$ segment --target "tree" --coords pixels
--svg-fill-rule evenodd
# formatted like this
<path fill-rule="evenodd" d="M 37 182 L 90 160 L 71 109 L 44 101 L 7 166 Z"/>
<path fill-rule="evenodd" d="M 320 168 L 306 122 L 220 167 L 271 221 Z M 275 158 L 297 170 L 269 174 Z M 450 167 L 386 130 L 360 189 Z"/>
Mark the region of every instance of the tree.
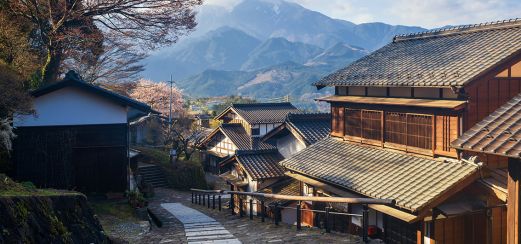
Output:
<path fill-rule="evenodd" d="M 148 80 L 140 79 L 136 84 L 134 89 L 129 94 L 132 98 L 150 105 L 154 109 L 159 112 L 163 114 L 163 116 L 168 116 L 170 111 L 170 85 L 165 82 L 155 82 Z M 176 117 L 181 117 L 185 112 L 183 99 L 181 91 L 174 87 L 173 86 L 172 93 L 172 113 Z"/>
<path fill-rule="evenodd" d="M 18 75 L 20 79 L 29 80 L 38 68 L 38 66 L 41 61 L 35 48 L 30 45 L 31 28 L 18 17 L 14 16 L 9 16 L 2 8 L 0 2 L 0 64 L 6 65 L 4 69 L 8 68 L 12 70 L 9 73 L 13 71 Z M 29 84 L 24 85 L 29 89 Z"/>
<path fill-rule="evenodd" d="M 166 140 L 165 143 L 167 145 L 171 145 L 173 149 L 175 149 L 177 153 L 176 155 L 177 159 L 183 155 L 185 160 L 190 160 L 193 153 L 197 150 L 196 147 L 198 145 L 203 141 L 206 135 L 205 129 L 201 127 L 194 124 L 192 119 L 187 118 L 175 120 L 169 127 L 167 122 L 164 127 L 165 129 Z"/>
<path fill-rule="evenodd" d="M 9 66 L 0 63 L 0 137 L 0 153 L 11 150 L 12 146 L 11 142 L 15 135 L 12 130 L 11 124 L 13 116 L 16 114 L 33 114 L 31 98 L 23 88 L 23 82 L 15 72 Z"/>
<path fill-rule="evenodd" d="M 103 47 L 103 53 L 98 57 L 90 57 L 86 58 L 80 53 L 71 57 L 64 61 L 61 71 L 74 70 L 78 72 L 84 81 L 101 85 L 105 84 L 122 83 L 129 83 L 138 79 L 138 74 L 144 70 L 144 65 L 140 62 L 147 56 L 145 53 L 134 50 L 132 45 L 123 43 L 118 43 L 112 40 L 105 40 Z"/>
<path fill-rule="evenodd" d="M 85 53 L 89 53 L 95 58 L 102 54 L 104 39 L 118 40 L 119 43 L 124 43 L 136 46 L 143 50 L 149 50 L 176 42 L 179 37 L 191 31 L 196 26 L 194 7 L 201 4 L 202 0 L 61 0 L 48 1 L 44 0 L 12 0 L 7 2 L 8 9 L 14 14 L 21 17 L 33 25 L 35 35 L 34 41 L 40 43 L 45 52 L 45 58 L 41 70 L 42 80 L 44 84 L 55 81 L 58 76 L 60 67 L 63 61 L 77 50 L 81 50 Z"/>

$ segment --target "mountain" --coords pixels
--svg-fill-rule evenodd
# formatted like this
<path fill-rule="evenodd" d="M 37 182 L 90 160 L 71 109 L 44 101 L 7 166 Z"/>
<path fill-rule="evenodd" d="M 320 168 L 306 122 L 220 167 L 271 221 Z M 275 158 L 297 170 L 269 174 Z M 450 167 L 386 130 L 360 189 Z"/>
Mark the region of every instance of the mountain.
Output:
<path fill-rule="evenodd" d="M 305 65 L 312 66 L 320 65 L 331 66 L 335 69 L 338 69 L 343 67 L 347 64 L 356 60 L 368 54 L 368 51 L 362 48 L 350 45 L 345 43 L 339 42 L 308 61 Z"/>
<path fill-rule="evenodd" d="M 209 32 L 207 34 L 188 43 L 184 42 L 182 46 L 169 52 L 164 51 L 152 56 L 146 60 L 146 78 L 154 80 L 163 80 L 173 74 L 176 79 L 190 76 L 202 72 L 207 69 L 228 70 L 238 70 L 247 59 L 250 52 L 254 50 L 261 42 L 257 39 L 239 30 L 225 26 Z"/>
<path fill-rule="evenodd" d="M 204 4 L 198 11 L 197 19 L 198 23 L 197 29 L 189 36 L 182 37 L 179 43 L 155 52 L 146 61 L 144 78 L 155 80 L 164 80 L 172 74 L 187 94 L 193 96 L 243 95 L 263 98 L 292 94 L 295 98 L 306 99 L 314 96 L 318 93 L 310 84 L 327 74 L 345 66 L 390 42 L 395 35 L 427 30 L 421 27 L 407 26 L 396 26 L 383 23 L 373 23 L 355 24 L 348 21 L 331 18 L 318 12 L 307 9 L 297 4 L 281 0 L 243 0 L 231 9 Z"/>
<path fill-rule="evenodd" d="M 321 53 L 323 50 L 319 47 L 298 42 L 291 42 L 283 38 L 270 38 L 252 51 L 248 56 L 247 60 L 241 67 L 242 70 L 253 70 L 288 62 L 303 63 Z"/>

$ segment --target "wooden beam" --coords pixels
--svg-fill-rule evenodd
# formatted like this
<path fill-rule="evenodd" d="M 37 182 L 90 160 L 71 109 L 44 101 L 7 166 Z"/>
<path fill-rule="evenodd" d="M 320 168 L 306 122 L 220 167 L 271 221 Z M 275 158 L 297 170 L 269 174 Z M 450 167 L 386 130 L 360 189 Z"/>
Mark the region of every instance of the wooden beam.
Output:
<path fill-rule="evenodd" d="M 313 186 L 335 194 L 340 196 L 351 197 L 360 197 L 360 195 L 343 190 L 302 175 L 289 172 L 286 172 L 286 175 L 300 181 Z M 389 206 L 377 204 L 369 204 L 368 206 L 372 209 L 402 220 L 408 223 L 412 223 L 417 221 L 420 219 L 414 215 Z"/>
<path fill-rule="evenodd" d="M 519 223 L 520 216 L 519 207 L 520 195 L 521 165 L 521 159 L 516 159 L 510 158 L 508 164 L 508 183 L 507 187 L 508 191 L 507 208 L 507 244 L 515 244 L 519 243 L 520 224 Z"/>

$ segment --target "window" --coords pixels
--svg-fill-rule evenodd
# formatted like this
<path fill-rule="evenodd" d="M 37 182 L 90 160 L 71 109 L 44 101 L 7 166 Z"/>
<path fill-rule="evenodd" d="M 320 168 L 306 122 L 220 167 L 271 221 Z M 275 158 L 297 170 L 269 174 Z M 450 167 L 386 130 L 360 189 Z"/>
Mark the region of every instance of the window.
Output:
<path fill-rule="evenodd" d="M 253 136 L 260 135 L 260 128 L 252 128 L 251 131 L 251 133 Z"/>
<path fill-rule="evenodd" d="M 385 120 L 385 141 L 390 143 L 394 143 L 404 145 L 406 145 L 407 127 L 406 113 L 387 112 Z"/>
<path fill-rule="evenodd" d="M 349 109 L 349 108 L 345 110 L 346 115 L 345 118 L 346 135 L 348 136 L 355 137 L 372 140 L 376 140 L 381 141 L 382 137 L 381 136 L 382 111 L 365 110 L 355 109 Z"/>
<path fill-rule="evenodd" d="M 432 116 L 428 115 L 407 114 L 407 145 L 409 146 L 426 149 L 432 149 Z"/>
<path fill-rule="evenodd" d="M 346 109 L 346 127 L 346 135 L 356 137 L 361 137 L 361 110 L 357 109 Z"/>
<path fill-rule="evenodd" d="M 381 130 L 382 116 L 382 111 L 381 111 L 362 110 L 362 118 L 361 122 L 362 126 L 362 138 L 381 141 L 382 139 Z"/>
<path fill-rule="evenodd" d="M 385 142 L 393 143 L 413 147 L 424 149 L 432 149 L 432 116 L 430 115 L 413 114 L 392 112 L 386 112 L 385 125 Z"/>
<path fill-rule="evenodd" d="M 337 89 L 336 92 L 337 90 L 337 95 L 343 96 L 347 95 L 347 87 L 343 86 L 337 86 L 336 89 Z"/>
<path fill-rule="evenodd" d="M 367 90 L 367 94 L 368 96 L 381 97 L 386 97 L 387 95 L 387 88 L 385 87 L 368 87 Z"/>

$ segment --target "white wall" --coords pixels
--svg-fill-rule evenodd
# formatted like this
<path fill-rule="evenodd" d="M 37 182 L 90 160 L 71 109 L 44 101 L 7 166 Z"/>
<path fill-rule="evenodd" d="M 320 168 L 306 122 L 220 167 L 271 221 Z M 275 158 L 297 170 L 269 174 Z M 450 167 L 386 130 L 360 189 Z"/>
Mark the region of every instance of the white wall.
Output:
<path fill-rule="evenodd" d="M 115 124 L 127 123 L 127 111 L 126 107 L 117 104 L 101 96 L 86 92 L 78 88 L 72 87 L 67 87 L 41 96 L 34 99 L 34 108 L 36 112 L 36 116 L 31 115 L 15 116 L 14 123 L 14 127 L 23 126 L 46 126 L 69 125 Z"/>
<path fill-rule="evenodd" d="M 284 158 L 287 158 L 300 151 L 306 147 L 303 143 L 296 139 L 292 134 L 289 134 L 277 140 L 277 145 L 276 145 L 279 152 Z"/>
<path fill-rule="evenodd" d="M 255 128 L 259 128 L 260 134 L 258 135 L 256 135 L 260 137 L 266 134 L 272 130 L 276 127 L 282 124 L 280 123 L 271 123 L 269 124 L 256 124 L 252 125 L 252 129 Z"/>
<path fill-rule="evenodd" d="M 229 155 L 233 155 L 235 151 L 237 148 L 228 137 L 224 137 L 224 139 L 223 139 L 216 144 L 217 145 L 209 149 L 211 151 L 217 152 L 223 154 Z"/>

